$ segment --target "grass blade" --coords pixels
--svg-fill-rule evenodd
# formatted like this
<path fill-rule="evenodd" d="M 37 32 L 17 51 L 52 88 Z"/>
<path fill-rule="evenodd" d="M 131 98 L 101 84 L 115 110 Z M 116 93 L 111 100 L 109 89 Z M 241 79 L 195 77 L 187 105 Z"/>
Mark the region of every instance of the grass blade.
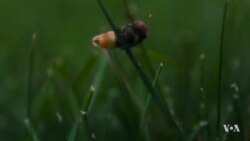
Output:
<path fill-rule="evenodd" d="M 97 0 L 98 3 L 100 8 L 101 8 L 102 11 L 105 17 L 110 25 L 114 31 L 117 37 L 120 37 L 117 35 L 120 35 L 120 32 L 116 25 L 114 24 L 113 20 L 112 20 L 110 15 L 108 13 L 103 4 L 101 0 Z"/>
<path fill-rule="evenodd" d="M 95 91 L 93 93 L 93 97 L 92 97 L 90 102 L 89 105 L 88 109 L 88 113 L 92 111 L 91 110 L 95 102 L 98 95 L 98 93 L 99 87 L 104 75 L 106 69 L 107 63 L 107 58 L 106 60 L 105 56 L 102 58 L 100 59 L 102 59 L 99 65 L 99 68 L 97 69 L 98 71 L 96 76 L 94 80 L 93 87 L 91 87 L 95 89 Z"/>
<path fill-rule="evenodd" d="M 113 54 L 109 51 L 105 51 L 105 55 L 106 53 L 112 66 L 113 67 L 117 77 L 118 77 L 119 81 L 120 81 L 122 87 L 123 87 L 122 91 L 123 90 L 127 91 L 124 93 L 128 94 L 128 95 L 133 102 L 134 103 L 136 104 L 140 111 L 141 111 L 142 107 L 140 102 L 135 96 L 135 94 L 130 86 L 128 81 L 123 71 L 119 68 L 118 63 L 116 60 L 117 60 Z"/>
<path fill-rule="evenodd" d="M 68 136 L 67 141 L 75 141 L 77 131 L 78 125 L 78 124 L 76 121 Z"/>
<path fill-rule="evenodd" d="M 201 116 L 201 120 L 209 121 L 209 116 L 207 107 L 206 96 L 204 90 L 204 79 L 205 75 L 204 71 L 205 67 L 204 69 L 205 65 L 205 56 L 206 55 L 202 54 L 200 56 L 200 70 L 201 74 L 200 79 L 200 87 L 201 101 L 200 106 Z M 208 122 L 207 129 L 208 140 L 211 140 L 211 128 L 209 123 Z"/>
<path fill-rule="evenodd" d="M 26 117 L 28 118 L 32 118 L 29 116 L 31 116 L 32 98 L 33 100 L 32 92 L 33 76 L 34 59 L 35 49 L 36 37 L 37 37 L 35 32 L 32 36 L 31 50 L 29 55 L 29 59 L 28 74 L 28 80 L 27 95 L 27 111 L 26 115 L 27 113 Z"/>
<path fill-rule="evenodd" d="M 105 71 L 107 63 L 107 61 L 106 59 L 102 59 L 100 62 L 99 67 L 97 74 L 94 80 L 94 85 L 91 86 L 89 91 L 84 98 L 81 106 L 79 111 L 80 111 L 72 128 L 71 129 L 67 139 L 67 141 L 75 141 L 78 128 L 81 122 L 83 122 L 86 129 L 87 135 L 89 140 L 93 139 L 93 135 L 89 125 L 88 116 L 91 110 L 92 106 L 93 106 L 98 95 L 97 94 L 96 89 L 98 89 L 102 79 L 104 75 L 103 75 Z M 95 84 L 95 88 L 94 86 Z"/>
<path fill-rule="evenodd" d="M 245 134 L 245 130 L 243 122 L 244 124 L 245 122 L 243 120 L 243 116 L 241 102 L 241 98 L 239 92 L 239 88 L 237 84 L 236 83 L 232 83 L 234 84 L 231 84 L 231 88 L 232 88 L 234 92 L 233 97 L 233 107 L 235 115 L 234 113 L 235 116 L 236 114 L 236 120 L 238 123 L 240 128 L 239 139 L 239 140 L 243 141 L 247 139 L 246 138 L 244 134 Z"/>
<path fill-rule="evenodd" d="M 28 132 L 32 138 L 33 141 L 39 141 L 39 139 L 34 129 L 31 124 L 29 119 L 27 117 L 24 121 L 25 126 Z"/>
<path fill-rule="evenodd" d="M 151 95 L 148 95 L 147 98 L 145 107 L 143 113 L 140 125 L 140 129 L 142 132 L 143 127 L 144 127 L 146 115 L 148 110 L 151 99 Z M 157 81 L 163 68 L 163 63 L 161 63 L 158 68 L 156 74 L 154 78 L 153 82 L 152 86 L 153 85 L 154 88 L 155 86 Z"/>
<path fill-rule="evenodd" d="M 224 42 L 225 35 L 226 23 L 227 14 L 228 6 L 228 2 L 226 1 L 225 3 L 222 22 L 221 36 L 219 52 L 219 66 L 218 81 L 219 79 L 218 84 L 218 92 L 217 109 L 217 137 L 216 137 L 218 141 L 222 140 L 221 139 L 221 135 L 220 131 L 221 125 L 221 106 L 222 90 L 222 74 L 223 70 L 222 68 L 223 58 Z"/>
<path fill-rule="evenodd" d="M 197 137 L 197 136 L 204 128 L 208 126 L 209 123 L 206 121 L 199 121 L 201 122 L 197 125 L 199 126 L 196 126 L 194 130 L 188 139 L 188 141 L 194 141 Z"/>

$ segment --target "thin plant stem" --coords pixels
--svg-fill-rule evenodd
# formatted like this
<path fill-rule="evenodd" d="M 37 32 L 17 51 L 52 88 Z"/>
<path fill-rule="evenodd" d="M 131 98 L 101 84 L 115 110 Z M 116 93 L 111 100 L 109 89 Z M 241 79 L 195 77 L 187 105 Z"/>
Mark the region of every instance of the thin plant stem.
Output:
<path fill-rule="evenodd" d="M 86 131 L 87 140 L 90 141 L 95 139 L 92 137 L 93 132 L 90 131 L 92 131 L 89 125 L 88 114 L 90 110 L 90 104 L 92 100 L 93 102 L 93 97 L 95 90 L 96 89 L 92 86 L 91 86 L 89 91 L 86 95 L 83 102 L 81 108 L 80 106 L 80 111 L 76 118 L 75 122 L 72 127 L 67 138 L 67 141 L 74 141 L 76 140 L 76 136 L 78 128 L 81 122 L 82 124 L 83 122 L 82 127 L 85 127 Z"/>
<path fill-rule="evenodd" d="M 97 91 L 102 80 L 104 75 L 103 74 L 105 71 L 107 60 L 106 59 L 102 59 L 100 62 L 96 77 L 95 77 L 94 81 L 89 90 L 85 95 L 82 102 L 81 107 L 77 108 L 79 111 L 76 116 L 76 120 L 71 129 L 68 136 L 67 141 L 72 141 L 76 140 L 76 136 L 79 125 L 81 125 L 81 127 L 86 129 L 86 133 L 87 139 L 88 141 L 95 140 L 95 135 L 89 124 L 89 113 L 90 113 L 92 108 L 91 108 L 94 104 L 96 100 L 97 95 Z"/>
<path fill-rule="evenodd" d="M 31 108 L 33 96 L 32 93 L 33 75 L 34 60 L 35 46 L 36 38 L 36 34 L 35 32 L 32 36 L 31 50 L 29 56 L 28 74 L 28 79 L 27 94 L 27 109 L 26 107 L 27 111 L 26 116 L 27 118 L 31 118 Z"/>
<path fill-rule="evenodd" d="M 29 133 L 32 138 L 32 141 L 39 141 L 39 139 L 32 125 L 31 124 L 29 119 L 27 117 L 24 121 L 25 127 L 27 128 L 27 132 Z"/>
<path fill-rule="evenodd" d="M 91 128 L 89 124 L 89 114 L 91 113 L 92 109 L 93 106 L 96 101 L 98 95 L 97 90 L 98 90 L 102 79 L 104 75 L 103 74 L 105 71 L 106 65 L 108 60 L 104 59 L 102 61 L 101 59 L 100 65 L 98 71 L 98 73 L 95 78 L 94 83 L 90 88 L 90 90 L 87 94 L 83 102 L 81 107 L 80 112 L 83 116 L 84 122 L 85 127 L 86 127 L 88 138 L 88 140 L 95 140 L 95 135 Z"/>
<path fill-rule="evenodd" d="M 200 70 L 201 74 L 200 79 L 200 86 L 201 102 L 202 106 L 201 109 L 204 110 L 204 115 L 201 115 L 202 118 L 206 118 L 205 119 L 208 123 L 207 127 L 206 125 L 207 130 L 208 140 L 211 140 L 211 129 L 209 121 L 209 116 L 207 107 L 206 96 L 204 90 L 204 81 L 205 71 L 204 73 L 205 69 L 205 55 L 203 54 L 201 54 L 200 59 Z"/>
<path fill-rule="evenodd" d="M 144 45 L 142 43 L 139 48 L 141 51 L 144 62 L 146 62 L 147 67 L 149 70 L 150 76 L 151 76 L 153 77 L 151 78 L 156 77 L 154 76 L 157 72 L 156 73 L 153 67 L 153 65 L 149 57 L 147 50 L 146 50 Z M 131 22 L 135 20 L 135 18 L 131 12 L 130 12 L 127 0 L 122 0 L 125 10 L 126 15 L 128 20 L 129 21 Z M 162 90 L 161 86 L 158 82 L 157 80 L 155 84 L 154 83 L 154 87 L 157 91 L 158 89 L 158 92 L 162 92 Z M 149 98 L 150 97 L 151 100 L 151 96 L 149 96 L 147 97 Z M 147 99 L 147 100 L 148 101 L 149 99 Z"/>
<path fill-rule="evenodd" d="M 128 6 L 127 0 L 122 0 L 123 4 L 125 8 L 126 15 L 128 19 L 130 22 L 134 21 L 135 18 L 134 17 L 131 13 Z"/>
<path fill-rule="evenodd" d="M 237 84 L 236 83 L 232 83 L 234 84 L 231 84 L 231 88 L 232 88 L 234 93 L 233 94 L 233 103 L 234 115 L 236 115 L 236 117 L 235 117 L 237 122 L 238 122 L 240 128 L 239 139 L 239 140 L 243 141 L 247 139 L 246 138 L 244 134 L 245 134 L 245 130 L 244 125 L 242 110 L 241 100 L 239 88 Z"/>
<path fill-rule="evenodd" d="M 224 8 L 222 23 L 221 34 L 220 46 L 219 51 L 219 66 L 218 81 L 219 79 L 218 86 L 218 92 L 217 109 L 217 140 L 220 141 L 221 139 L 221 130 L 220 132 L 221 124 L 221 106 L 222 90 L 222 74 L 223 68 L 222 70 L 223 60 L 223 55 L 224 43 L 225 35 L 226 19 L 228 7 L 228 3 L 226 0 Z"/>
<path fill-rule="evenodd" d="M 95 90 L 94 86 L 91 86 L 90 89 L 89 93 L 87 95 L 84 100 L 83 105 L 82 105 L 80 113 L 84 116 L 84 124 L 87 132 L 88 140 L 93 140 L 92 135 L 92 134 L 89 123 L 88 117 L 89 115 L 91 102 L 93 102 Z"/>
<path fill-rule="evenodd" d="M 106 53 L 109 59 L 110 63 L 113 68 L 116 75 L 119 83 L 118 83 L 120 87 L 122 93 L 124 93 L 124 97 L 123 95 L 124 101 L 126 98 L 127 104 L 127 108 L 130 109 L 130 116 L 132 116 L 134 120 L 139 122 L 140 118 L 140 113 L 142 113 L 143 109 L 141 102 L 136 96 L 137 96 L 133 91 L 131 88 L 126 76 L 125 75 L 122 69 L 119 67 L 118 62 L 119 62 L 114 54 L 109 50 L 105 50 L 104 54 L 105 53 Z M 136 137 L 141 139 L 142 136 L 139 136 L 142 134 L 139 134 L 140 130 L 138 130 L 139 126 L 135 125 L 137 124 L 132 124 L 135 130 L 132 131 L 137 135 L 139 135 Z"/>
<path fill-rule="evenodd" d="M 133 54 L 130 49 L 126 49 L 124 50 L 129 59 L 134 67 L 137 71 L 143 82 L 146 88 L 154 99 L 156 100 L 159 105 L 161 109 L 169 115 L 171 115 L 170 111 L 165 109 L 166 107 L 166 103 L 162 102 L 162 101 L 157 94 L 149 80 L 145 73 L 140 66 L 137 61 L 137 60 Z"/>
<path fill-rule="evenodd" d="M 155 100 L 159 107 L 165 115 L 170 120 L 171 124 L 172 124 L 177 127 L 178 130 L 181 136 L 182 140 L 185 140 L 184 134 L 184 130 L 182 128 L 175 119 L 173 115 L 171 114 L 170 110 L 166 101 L 164 101 L 164 98 L 161 98 L 160 95 L 157 94 L 149 80 L 144 72 L 138 63 L 135 57 L 129 49 L 125 49 L 125 51 L 128 57 L 133 65 L 137 71 L 143 82 L 146 88 L 150 94 L 153 99 Z"/>
<path fill-rule="evenodd" d="M 77 130 L 78 125 L 77 120 L 74 125 L 73 126 L 73 127 L 70 132 L 67 138 L 67 141 L 75 141 Z"/>
<path fill-rule="evenodd" d="M 148 95 L 147 98 L 145 106 L 142 117 L 140 126 L 140 130 L 142 130 L 144 126 L 146 116 L 149 106 L 151 99 L 151 95 Z M 159 77 L 163 67 L 163 63 L 161 63 L 158 68 L 157 72 L 156 72 L 154 80 L 152 85 L 153 85 L 154 88 Z"/>
<path fill-rule="evenodd" d="M 143 60 L 145 60 L 145 63 L 146 61 L 149 69 L 149 71 L 152 77 L 154 77 L 155 73 L 155 71 L 153 67 L 152 63 L 149 57 L 147 50 L 146 50 L 144 45 L 142 43 L 140 46 L 141 53 L 143 54 Z M 125 6 L 125 10 L 127 17 L 128 21 L 132 22 L 133 20 L 134 22 L 135 18 L 132 14 L 129 9 L 127 0 L 122 0 L 123 2 L 124 8 Z M 156 83 L 156 86 L 160 85 Z M 161 88 L 157 88 L 160 90 L 161 90 Z"/>
<path fill-rule="evenodd" d="M 205 71 L 204 73 L 205 67 L 205 61 L 204 63 L 205 59 L 205 55 L 203 54 L 201 54 L 200 57 L 200 74 L 201 72 L 200 81 L 200 88 L 202 88 L 203 90 L 204 86 L 204 79 Z"/>
<path fill-rule="evenodd" d="M 187 141 L 195 141 L 195 140 L 201 131 L 205 129 L 208 125 L 209 123 L 206 121 L 200 121 L 200 122 L 194 129 Z"/>
<path fill-rule="evenodd" d="M 135 94 L 129 84 L 123 71 L 119 68 L 117 60 L 113 54 L 108 50 L 104 52 L 107 54 L 107 55 L 109 59 L 110 63 L 113 68 L 120 83 L 123 88 L 123 90 L 127 95 L 128 93 L 128 95 L 133 102 L 134 103 L 135 103 L 138 108 L 139 111 L 142 111 L 142 107 L 141 103 L 135 96 Z"/>
<path fill-rule="evenodd" d="M 208 123 L 207 127 L 206 125 L 207 129 L 208 140 L 212 139 L 211 138 L 212 133 L 211 132 L 211 128 L 209 120 L 209 116 L 207 106 L 206 100 L 206 96 L 204 90 L 203 86 L 202 88 L 201 86 L 200 90 L 202 97 L 202 101 L 204 108 L 203 106 L 204 110 L 204 114 L 205 118 L 204 116 L 205 119 Z"/>
<path fill-rule="evenodd" d="M 140 130 L 142 131 L 145 124 L 146 115 L 149 107 L 150 101 L 151 103 L 151 97 L 152 99 L 151 95 L 148 95 L 146 101 L 145 108 L 143 112 L 141 121 L 140 126 Z"/>
<path fill-rule="evenodd" d="M 90 127 L 88 121 L 88 112 L 90 108 L 89 109 L 90 101 L 92 100 L 94 92 L 94 88 L 95 87 L 91 86 L 89 91 L 86 95 L 82 104 L 82 106 L 81 106 L 79 115 L 77 116 L 74 124 L 70 132 L 69 133 L 67 140 L 68 141 L 74 141 L 76 140 L 76 136 L 78 127 L 82 121 L 83 120 L 84 120 L 83 125 L 86 129 L 88 140 L 89 140 L 93 139 L 91 137 L 91 132 Z"/>
<path fill-rule="evenodd" d="M 120 37 L 117 35 L 120 35 L 120 31 L 119 30 L 114 23 L 111 18 L 104 6 L 102 2 L 100 1 L 102 0 L 97 0 L 98 3 L 100 8 L 101 8 L 102 12 L 104 13 L 105 17 L 110 25 L 111 27 L 114 31 L 117 37 Z"/>

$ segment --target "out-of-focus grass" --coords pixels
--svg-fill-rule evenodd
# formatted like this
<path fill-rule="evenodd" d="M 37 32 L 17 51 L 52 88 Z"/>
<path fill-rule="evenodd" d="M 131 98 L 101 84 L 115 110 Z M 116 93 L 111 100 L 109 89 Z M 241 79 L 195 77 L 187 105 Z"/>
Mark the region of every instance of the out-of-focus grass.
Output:
<path fill-rule="evenodd" d="M 99 48 L 94 48 L 91 43 L 92 36 L 110 29 L 95 0 L 68 1 L 50 0 L 23 1 L 3 0 L 0 3 L 0 135 L 0 139 L 5 141 L 42 140 L 50 141 L 59 140 L 86 140 L 88 135 L 83 119 L 78 122 L 80 109 L 89 91 L 89 87 L 97 81 L 99 85 L 94 102 L 91 107 L 91 111 L 88 115 L 88 125 L 92 136 L 97 140 L 176 140 L 180 136 L 168 122 L 153 101 L 149 107 L 145 121 L 147 125 L 146 135 L 140 133 L 140 122 L 142 113 L 148 93 L 145 89 L 140 79 L 123 52 L 118 49 L 110 50 L 111 61 L 107 61 L 107 55 Z M 145 21 L 149 28 L 150 36 L 144 43 L 144 48 L 147 52 L 149 60 L 145 56 L 145 52 L 138 47 L 133 50 L 147 74 L 153 77 L 153 71 L 157 69 L 159 63 L 163 62 L 165 67 L 158 79 L 161 91 L 186 134 L 192 140 L 209 140 L 207 127 L 211 129 L 212 140 L 216 134 L 216 106 L 218 82 L 218 65 L 221 25 L 224 1 L 172 1 L 126 0 L 128 9 L 134 17 Z M 249 118 L 250 84 L 249 48 L 250 28 L 250 2 L 246 0 L 235 0 L 229 2 L 227 20 L 225 29 L 222 84 L 222 96 L 221 123 L 239 124 L 241 133 L 230 133 L 226 136 L 228 140 L 248 140 L 250 128 Z M 37 33 L 32 80 L 32 97 L 29 124 L 22 123 L 26 118 L 26 105 L 31 39 L 33 33 Z M 126 7 L 123 0 L 103 0 L 114 21 L 120 26 L 129 23 L 126 14 Z M 201 77 L 205 98 L 207 116 L 201 117 L 200 108 L 201 99 L 200 97 Z M 200 54 L 205 54 L 204 69 L 200 70 Z M 237 84 L 239 91 L 232 91 L 231 84 Z M 208 125 L 199 123 L 207 117 Z M 222 138 L 225 134 L 221 125 Z M 236 94 L 237 98 L 232 98 L 232 93 Z M 100 64 L 106 61 L 105 68 Z M 150 61 L 154 70 L 150 70 Z"/>

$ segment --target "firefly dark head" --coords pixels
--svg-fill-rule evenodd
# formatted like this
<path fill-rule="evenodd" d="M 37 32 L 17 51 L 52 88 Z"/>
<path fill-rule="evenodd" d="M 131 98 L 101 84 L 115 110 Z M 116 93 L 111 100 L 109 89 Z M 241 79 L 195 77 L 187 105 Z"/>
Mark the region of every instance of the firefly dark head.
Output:
<path fill-rule="evenodd" d="M 139 20 L 134 21 L 134 22 L 124 26 L 120 29 L 121 33 L 120 36 L 120 40 L 122 40 L 122 42 L 118 40 L 117 41 L 117 46 L 120 47 L 125 44 L 125 47 L 129 47 L 130 48 L 135 46 L 141 43 L 148 35 L 148 29 L 146 25 L 143 21 Z"/>
<path fill-rule="evenodd" d="M 146 38 L 148 35 L 148 29 L 146 25 L 143 21 L 139 20 L 138 20 L 134 22 L 133 21 L 132 27 L 138 35 L 141 39 L 142 37 L 142 40 Z"/>

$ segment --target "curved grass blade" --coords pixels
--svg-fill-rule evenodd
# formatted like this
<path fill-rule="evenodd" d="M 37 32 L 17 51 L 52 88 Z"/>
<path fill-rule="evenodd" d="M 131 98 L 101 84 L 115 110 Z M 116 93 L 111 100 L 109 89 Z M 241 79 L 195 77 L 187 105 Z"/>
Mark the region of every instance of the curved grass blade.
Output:
<path fill-rule="evenodd" d="M 151 99 L 151 95 L 148 95 L 147 98 L 145 107 L 143 113 L 140 125 L 140 129 L 142 132 L 143 127 L 144 127 L 146 115 L 148 111 L 149 106 Z M 158 68 L 154 79 L 153 82 L 153 87 L 155 87 L 156 83 L 157 82 L 161 72 L 163 68 L 163 63 L 161 63 Z"/>
<path fill-rule="evenodd" d="M 83 100 L 82 105 L 79 110 L 80 112 L 76 118 L 76 120 L 68 136 L 67 141 L 74 141 L 76 140 L 76 136 L 78 129 L 79 125 L 83 122 L 84 125 L 83 125 L 86 129 L 87 135 L 89 140 L 93 139 L 92 135 L 93 135 L 89 125 L 88 118 L 88 116 L 93 106 L 98 95 L 97 94 L 97 89 L 98 89 L 102 79 L 104 75 L 103 75 L 106 69 L 107 61 L 107 59 L 102 59 L 100 62 L 98 71 L 93 83 L 94 83 L 94 85 L 90 87 L 90 90 L 86 95 Z"/>

